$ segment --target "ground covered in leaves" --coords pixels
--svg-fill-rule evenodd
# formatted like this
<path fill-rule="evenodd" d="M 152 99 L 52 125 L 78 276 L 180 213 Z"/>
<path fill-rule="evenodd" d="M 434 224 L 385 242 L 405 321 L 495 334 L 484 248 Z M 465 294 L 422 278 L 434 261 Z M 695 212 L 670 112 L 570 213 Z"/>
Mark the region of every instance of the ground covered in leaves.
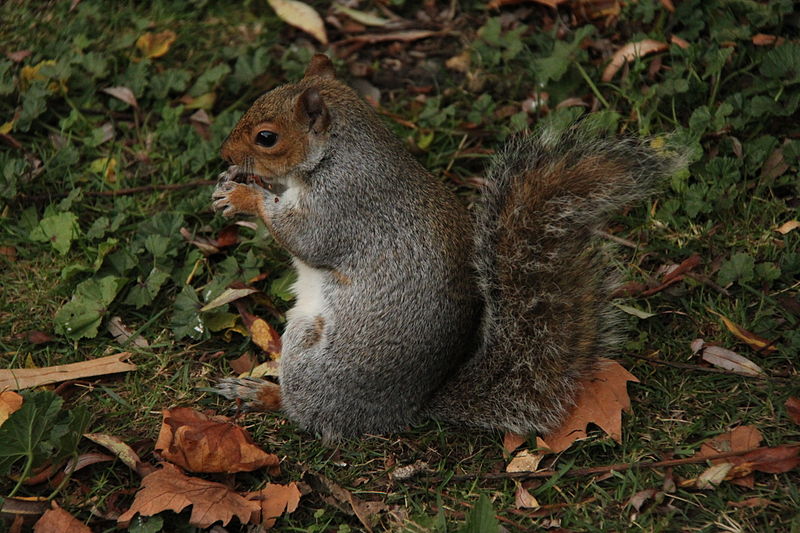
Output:
<path fill-rule="evenodd" d="M 0 529 L 26 530 L 55 502 L 35 530 L 64 531 L 72 519 L 97 532 L 128 524 L 133 532 L 188 531 L 217 524 L 237 531 L 246 522 L 292 531 L 491 531 L 507 530 L 800 531 L 798 356 L 800 352 L 800 179 L 800 9 L 790 0 L 564 0 L 469 2 L 355 1 L 313 4 L 313 13 L 278 0 L 237 3 L 173 1 L 135 7 L 100 1 L 25 2 L 10 0 L 0 5 L 0 264 L 0 424 Z M 622 353 L 610 354 L 639 380 L 616 376 L 631 397 L 619 431 L 593 414 L 584 439 L 567 443 L 559 453 L 542 454 L 538 437 L 474 433 L 429 423 L 396 436 L 371 436 L 333 448 L 278 416 L 239 415 L 205 388 L 222 376 L 249 371 L 274 375 L 284 312 L 291 303 L 288 259 L 258 221 L 231 224 L 210 212 L 211 185 L 222 168 L 217 149 L 250 101 L 272 86 L 299 78 L 310 56 L 319 50 L 332 56 L 341 75 L 373 103 L 418 158 L 470 202 L 478 192 L 486 159 L 512 134 L 550 123 L 566 124 L 589 112 L 611 132 L 650 135 L 658 143 L 666 132 L 689 153 L 690 169 L 674 177 L 660 197 L 618 215 L 604 236 L 619 246 L 618 265 L 627 280 L 616 301 L 631 327 Z"/>

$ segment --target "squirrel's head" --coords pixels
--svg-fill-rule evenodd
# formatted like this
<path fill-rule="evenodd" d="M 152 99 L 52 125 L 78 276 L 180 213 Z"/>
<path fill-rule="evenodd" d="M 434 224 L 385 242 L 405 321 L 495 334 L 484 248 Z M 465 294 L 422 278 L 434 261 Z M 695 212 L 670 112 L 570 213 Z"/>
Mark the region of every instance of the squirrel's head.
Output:
<path fill-rule="evenodd" d="M 321 53 L 312 58 L 303 78 L 300 82 L 279 87 L 261 96 L 244 115 L 223 144 L 221 150 L 221 157 L 231 164 L 239 166 L 242 172 L 267 179 L 284 176 L 294 171 L 311 170 L 322 156 L 329 137 L 331 116 L 322 94 L 322 89 L 335 80 L 334 68 L 329 58 Z"/>

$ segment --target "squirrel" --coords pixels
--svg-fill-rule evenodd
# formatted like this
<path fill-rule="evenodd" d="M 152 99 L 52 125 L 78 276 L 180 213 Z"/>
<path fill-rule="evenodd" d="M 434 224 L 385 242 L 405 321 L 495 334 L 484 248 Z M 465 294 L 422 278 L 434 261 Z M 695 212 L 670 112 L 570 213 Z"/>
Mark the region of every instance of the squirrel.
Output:
<path fill-rule="evenodd" d="M 580 124 L 559 132 L 524 136 L 511 141 L 493 160 L 474 217 L 449 188 L 429 173 L 385 126 L 376 111 L 335 76 L 334 66 L 326 55 L 313 56 L 302 80 L 273 89 L 257 99 L 222 144 L 221 156 L 231 167 L 221 175 L 213 194 L 213 207 L 227 218 L 239 214 L 260 216 L 276 242 L 290 252 L 297 275 L 294 306 L 287 312 L 278 384 L 254 378 L 222 379 L 217 392 L 230 399 L 242 399 L 251 410 L 280 410 L 304 428 L 332 441 L 364 434 L 394 432 L 429 418 L 476 428 L 544 434 L 558 427 L 574 403 L 582 380 L 592 376 L 600 355 L 612 350 L 618 341 L 618 323 L 609 300 L 617 281 L 596 232 L 618 208 L 649 195 L 680 165 L 679 158 L 651 148 L 645 140 L 598 138 Z"/>

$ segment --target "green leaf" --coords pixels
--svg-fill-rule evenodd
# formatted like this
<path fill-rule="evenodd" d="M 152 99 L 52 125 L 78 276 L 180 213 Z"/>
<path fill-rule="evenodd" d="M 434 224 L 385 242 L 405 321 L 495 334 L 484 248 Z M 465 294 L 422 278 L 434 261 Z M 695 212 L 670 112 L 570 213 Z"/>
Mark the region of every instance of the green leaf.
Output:
<path fill-rule="evenodd" d="M 30 239 L 39 242 L 50 242 L 53 248 L 63 256 L 69 251 L 72 241 L 78 234 L 77 218 L 72 212 L 63 212 L 48 216 L 42 219 L 34 230 L 29 235 Z"/>
<path fill-rule="evenodd" d="M 763 262 L 756 265 L 755 269 L 755 273 L 758 279 L 769 282 L 778 279 L 781 275 L 781 271 L 778 266 L 771 262 Z"/>
<path fill-rule="evenodd" d="M 99 326 L 108 306 L 115 298 L 121 288 L 127 280 L 120 277 L 106 276 L 101 278 L 92 278 L 81 283 L 77 286 L 72 299 L 59 310 L 55 317 L 55 324 L 58 332 L 73 340 L 85 337 L 94 338 L 97 334 Z"/>
<path fill-rule="evenodd" d="M 495 533 L 499 532 L 499 523 L 496 517 L 490 501 L 485 494 L 482 493 L 477 503 L 470 512 L 464 526 L 460 531 L 462 533 Z"/>
<path fill-rule="evenodd" d="M 15 130 L 26 132 L 30 129 L 31 123 L 47 109 L 47 98 L 49 92 L 44 82 L 37 81 L 24 93 L 22 109 L 19 117 L 15 125 Z"/>
<path fill-rule="evenodd" d="M 272 281 L 270 287 L 269 294 L 286 302 L 294 300 L 295 296 L 291 289 L 297 278 L 295 270 L 289 270 L 282 276 Z"/>
<path fill-rule="evenodd" d="M 731 259 L 722 264 L 718 273 L 718 283 L 724 287 L 734 282 L 746 283 L 752 280 L 754 276 L 754 261 L 753 257 L 746 253 L 737 253 L 732 256 Z"/>
<path fill-rule="evenodd" d="M 231 68 L 226 63 L 221 63 L 217 65 L 209 68 L 196 80 L 189 92 L 190 96 L 196 97 L 209 92 L 227 75 L 231 72 Z"/>
<path fill-rule="evenodd" d="M 191 286 L 185 285 L 175 299 L 174 310 L 171 321 L 171 327 L 176 338 L 178 340 L 188 336 L 193 339 L 199 339 L 207 334 L 206 328 L 200 316 L 199 311 L 201 304 L 195 292 Z"/>
<path fill-rule="evenodd" d="M 47 458 L 54 446 L 46 440 L 64 401 L 60 397 L 49 391 L 35 391 L 24 394 L 24 401 L 22 407 L 17 411 L 11 414 L 4 424 L 0 427 L 0 476 L 8 473 L 12 465 L 22 458 L 28 458 L 31 467 L 37 466 Z"/>

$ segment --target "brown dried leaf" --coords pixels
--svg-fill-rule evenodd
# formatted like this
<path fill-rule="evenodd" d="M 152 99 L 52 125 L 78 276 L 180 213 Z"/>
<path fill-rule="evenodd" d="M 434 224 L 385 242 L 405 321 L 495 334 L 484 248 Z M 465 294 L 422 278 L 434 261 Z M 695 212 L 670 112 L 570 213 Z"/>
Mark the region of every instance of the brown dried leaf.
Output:
<path fill-rule="evenodd" d="M 136 42 L 136 46 L 146 58 L 157 58 L 163 56 L 168 52 L 171 45 L 176 39 L 176 33 L 170 30 L 166 30 L 158 33 L 146 33 L 139 37 Z"/>
<path fill-rule="evenodd" d="M 776 503 L 765 498 L 752 497 L 741 501 L 735 502 L 730 500 L 728 503 L 729 506 L 737 508 L 743 508 L 762 507 L 775 504 Z"/>
<path fill-rule="evenodd" d="M 54 340 L 52 336 L 44 332 L 40 331 L 31 331 L 27 333 L 27 339 L 30 343 L 35 345 L 42 344 L 50 342 Z"/>
<path fill-rule="evenodd" d="M 539 508 L 540 505 L 536 498 L 518 482 L 516 482 L 515 501 L 515 507 L 518 509 L 524 508 L 533 509 Z"/>
<path fill-rule="evenodd" d="M 140 335 L 133 336 L 134 331 L 132 330 L 123 323 L 122 318 L 118 316 L 112 317 L 107 326 L 109 332 L 117 343 L 121 345 L 126 343 L 133 337 L 132 343 L 136 346 L 141 348 L 145 348 L 149 346 L 149 342 Z"/>
<path fill-rule="evenodd" d="M 355 515 L 367 531 L 371 533 L 376 518 L 379 513 L 387 509 L 386 505 L 381 502 L 366 502 L 355 496 L 349 491 L 340 486 L 321 474 L 306 477 L 316 491 L 329 496 L 322 498 L 327 502 L 348 514 Z"/>
<path fill-rule="evenodd" d="M 787 410 L 788 415 L 792 419 L 794 423 L 800 425 L 800 399 L 796 397 L 790 397 L 784 404 Z"/>
<path fill-rule="evenodd" d="M 117 437 L 111 435 L 99 433 L 83 434 L 83 436 L 99 445 L 104 447 L 110 451 L 132 470 L 143 477 L 153 472 L 153 467 L 148 463 L 143 463 L 136 452 L 127 444 Z"/>
<path fill-rule="evenodd" d="M 177 467 L 165 462 L 163 468 L 152 473 L 145 477 L 130 509 L 119 517 L 118 522 L 124 528 L 137 513 L 143 516 L 151 516 L 166 510 L 170 510 L 178 513 L 188 506 L 193 506 L 189 523 L 200 528 L 207 528 L 216 522 L 221 521 L 224 527 L 235 515 L 242 524 L 249 522 L 254 513 L 259 513 L 261 509 L 259 502 L 249 500 L 241 496 L 222 484 L 187 476 Z"/>
<path fill-rule="evenodd" d="M 664 8 L 671 13 L 675 13 L 675 8 L 672 2 L 672 0 L 661 0 L 661 3 Z"/>
<path fill-rule="evenodd" d="M 653 488 L 645 489 L 638 492 L 631 497 L 626 504 L 631 506 L 638 512 L 646 501 L 654 497 L 659 491 Z"/>
<path fill-rule="evenodd" d="M 760 432 L 755 426 L 746 425 L 744 426 L 739 426 L 730 431 L 719 435 L 703 443 L 699 452 L 694 455 L 694 457 L 700 457 L 709 456 L 734 451 L 741 451 L 755 448 L 759 446 L 763 438 Z M 754 484 L 754 476 L 740 475 L 738 479 L 733 482 L 738 485 L 752 488 Z M 738 458 L 732 458 L 711 460 L 712 464 L 730 463 L 735 465 Z"/>
<path fill-rule="evenodd" d="M 12 391 L 0 392 L 0 427 L 7 420 L 10 415 L 20 409 L 23 403 L 23 397 L 17 393 Z"/>
<path fill-rule="evenodd" d="M 796 220 L 791 220 L 786 222 L 777 228 L 776 231 L 784 235 L 800 227 L 800 221 Z"/>
<path fill-rule="evenodd" d="M 537 453 L 532 453 L 528 450 L 522 450 L 513 458 L 506 468 L 506 472 L 532 472 L 536 471 L 543 457 L 543 454 Z"/>
<path fill-rule="evenodd" d="M 527 436 L 514 433 L 509 431 L 504 434 L 503 441 L 503 446 L 504 450 L 510 454 L 514 452 L 518 448 L 527 440 Z"/>
<path fill-rule="evenodd" d="M 537 441 L 542 448 L 546 448 L 555 453 L 565 450 L 576 440 L 587 437 L 586 428 L 590 422 L 598 426 L 617 442 L 621 442 L 621 414 L 623 410 L 630 410 L 630 401 L 627 391 L 627 381 L 640 381 L 615 361 L 601 358 L 597 374 L 590 380 L 583 383 L 583 389 L 578 398 L 575 406 L 560 428 L 542 438 L 537 437 Z"/>
<path fill-rule="evenodd" d="M 241 374 L 252 371 L 258 364 L 258 360 L 249 352 L 243 353 L 243 355 L 236 359 L 229 361 L 229 364 L 232 370 L 237 374 Z"/>
<path fill-rule="evenodd" d="M 762 180 L 770 181 L 785 174 L 790 167 L 788 163 L 785 161 L 782 147 L 777 147 L 766 159 L 761 169 L 760 178 Z"/>
<path fill-rule="evenodd" d="M 289 24 L 313 36 L 324 45 L 328 45 L 328 39 L 323 21 L 319 14 L 310 6 L 297 0 L 268 0 L 269 5 L 273 8 L 277 16 Z"/>
<path fill-rule="evenodd" d="M 261 318 L 248 312 L 240 306 L 238 310 L 251 336 L 252 341 L 268 354 L 272 360 L 276 360 L 280 358 L 282 346 L 280 334 L 267 322 Z"/>
<path fill-rule="evenodd" d="M 6 56 L 12 61 L 16 63 L 20 63 L 21 62 L 32 54 L 32 50 L 24 49 L 26 50 L 21 50 L 13 52 L 6 52 Z"/>
<path fill-rule="evenodd" d="M 40 519 L 35 524 L 33 529 L 34 533 L 92 533 L 90 528 L 78 520 L 69 513 L 59 507 L 54 501 L 52 504 L 53 508 L 44 513 Z"/>
<path fill-rule="evenodd" d="M 138 103 L 135 96 L 130 88 L 122 86 L 115 87 L 111 87 L 102 89 L 100 90 L 122 101 L 135 108 L 138 108 Z"/>
<path fill-rule="evenodd" d="M 668 45 L 662 42 L 649 39 L 646 39 L 641 41 L 628 43 L 615 52 L 610 63 L 605 69 L 601 78 L 603 82 L 609 82 L 624 64 L 632 61 L 637 58 L 654 53 L 663 51 L 667 49 Z"/>
<path fill-rule="evenodd" d="M 763 370 L 757 365 L 748 359 L 730 350 L 716 346 L 705 346 L 702 353 L 702 359 L 707 362 L 717 367 L 739 374 L 751 376 L 757 376 L 764 375 Z"/>
<path fill-rule="evenodd" d="M 20 390 L 37 386 L 65 381 L 135 370 L 137 365 L 123 362 L 131 356 L 130 352 L 123 352 L 118 354 L 82 362 L 41 368 L 25 369 L 0 369 L 0 389 Z"/>
<path fill-rule="evenodd" d="M 0 246 L 0 255 L 10 262 L 16 261 L 17 253 L 15 248 L 11 246 Z"/>
<path fill-rule="evenodd" d="M 190 408 L 176 408 L 171 410 L 163 410 L 164 419 L 155 448 L 166 459 L 192 472 L 208 472 L 231 473 L 255 470 L 264 466 L 275 467 L 280 463 L 276 455 L 265 452 L 254 443 L 246 430 L 230 422 L 227 417 L 209 417 Z"/>
<path fill-rule="evenodd" d="M 238 231 L 238 226 L 235 224 L 231 224 L 221 229 L 216 238 L 216 243 L 218 248 L 225 248 L 236 244 L 239 242 Z"/>
<path fill-rule="evenodd" d="M 767 473 L 782 473 L 790 471 L 800 466 L 800 446 L 783 445 L 774 447 L 762 448 L 757 449 L 740 457 L 733 457 L 728 460 L 736 466 L 737 472 L 741 475 L 747 475 L 753 471 L 757 471 Z"/>
<path fill-rule="evenodd" d="M 273 484 L 269 483 L 264 488 L 259 491 L 246 494 L 247 499 L 253 501 L 258 502 L 260 509 L 251 519 L 251 523 L 260 524 L 263 528 L 268 529 L 273 527 L 278 517 L 286 513 L 291 513 L 297 509 L 301 495 L 296 483 L 293 482 L 288 485 Z"/>
<path fill-rule="evenodd" d="M 782 37 L 778 37 L 774 35 L 760 33 L 752 36 L 752 43 L 757 46 L 781 45 L 786 40 Z"/>

